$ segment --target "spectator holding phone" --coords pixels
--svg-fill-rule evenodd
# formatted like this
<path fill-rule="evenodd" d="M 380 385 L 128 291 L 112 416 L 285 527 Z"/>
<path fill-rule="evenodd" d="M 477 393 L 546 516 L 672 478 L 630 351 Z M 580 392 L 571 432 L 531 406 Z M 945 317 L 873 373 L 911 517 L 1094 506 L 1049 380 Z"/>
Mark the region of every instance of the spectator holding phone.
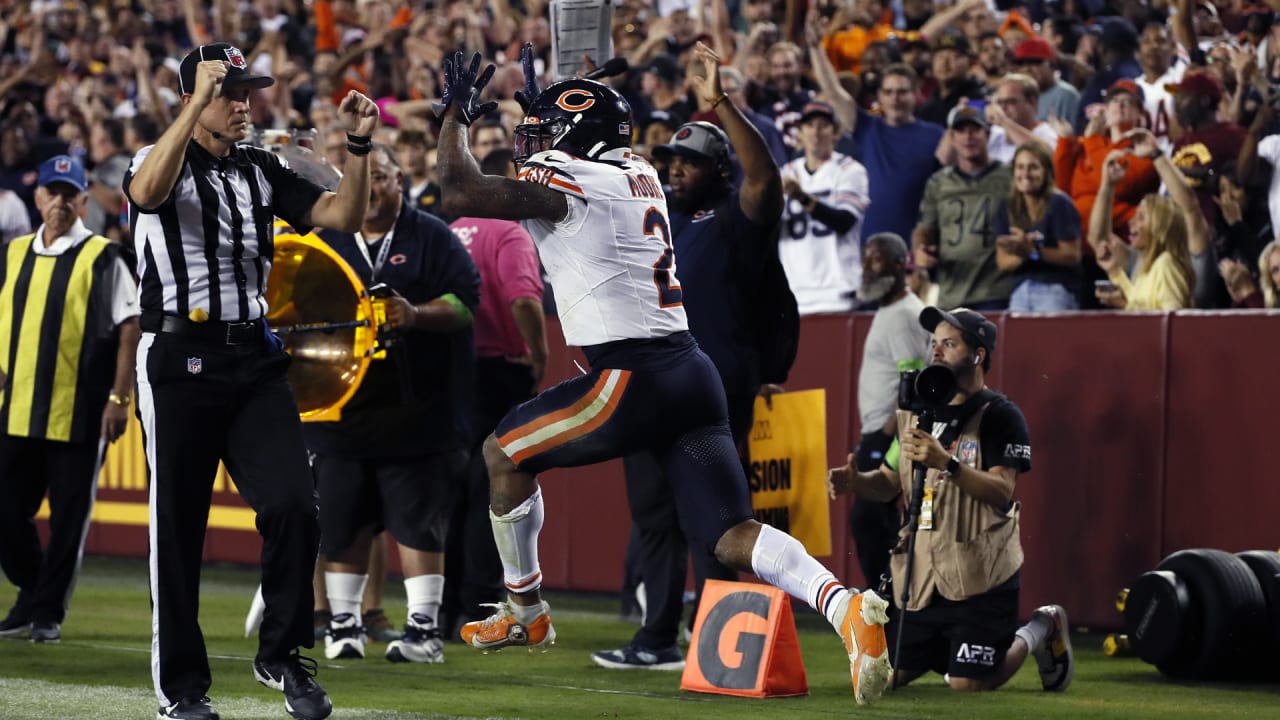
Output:
<path fill-rule="evenodd" d="M 1180 170 L 1160 151 L 1157 139 L 1146 129 L 1137 129 L 1129 132 L 1130 148 L 1110 152 L 1104 163 L 1101 185 L 1089 227 L 1089 242 L 1095 249 L 1098 264 L 1116 287 L 1098 287 L 1094 293 L 1105 306 L 1128 310 L 1173 310 L 1194 307 L 1193 291 L 1195 279 L 1191 256 L 1204 251 L 1211 232 L 1194 194 Z M 1171 197 L 1152 194 L 1142 200 L 1129 223 L 1128 245 L 1112 234 L 1112 205 L 1117 184 L 1126 176 L 1125 162 L 1136 157 L 1152 160 Z M 1131 255 L 1135 250 L 1138 254 L 1132 279 L 1128 273 Z"/>
<path fill-rule="evenodd" d="M 1054 185 L 1053 157 L 1046 144 L 1032 141 L 1020 146 L 1013 155 L 1013 185 L 1008 198 L 1002 200 L 995 218 L 996 248 L 996 264 L 1000 271 L 1014 273 L 1015 286 L 1010 298 L 1011 311 L 1046 312 L 1078 309 L 1079 266 L 1081 255 L 1081 219 L 1069 197 Z"/>

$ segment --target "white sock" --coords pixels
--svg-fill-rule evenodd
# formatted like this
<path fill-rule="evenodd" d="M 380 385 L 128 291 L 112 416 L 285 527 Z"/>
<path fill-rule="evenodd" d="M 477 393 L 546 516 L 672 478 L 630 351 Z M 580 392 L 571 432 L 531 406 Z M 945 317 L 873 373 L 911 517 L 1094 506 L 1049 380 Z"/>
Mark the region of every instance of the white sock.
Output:
<path fill-rule="evenodd" d="M 758 577 L 795 597 L 805 600 L 813 608 L 824 615 L 838 629 L 839 618 L 833 618 L 841 600 L 851 592 L 835 579 L 834 575 L 809 554 L 798 540 L 768 525 L 762 525 L 757 541 L 752 549 L 751 560 L 753 570 Z"/>
<path fill-rule="evenodd" d="M 538 588 L 542 580 L 537 552 L 537 539 L 544 522 L 544 511 L 541 493 L 539 488 L 534 494 L 506 515 L 497 516 L 490 509 L 490 518 L 496 545 L 503 564 L 505 585 L 509 591 L 517 593 L 529 592 Z"/>
<path fill-rule="evenodd" d="M 1034 651 L 1043 645 L 1053 630 L 1053 623 L 1045 617 L 1033 617 L 1028 623 L 1017 630 L 1014 634 L 1027 644 L 1028 651 Z"/>
<path fill-rule="evenodd" d="M 362 613 L 362 602 L 365 586 L 368 578 L 367 574 L 342 573 L 325 571 L 326 591 L 333 617 L 350 612 L 359 621 Z"/>
<path fill-rule="evenodd" d="M 438 614 L 442 598 L 445 579 L 443 575 L 429 574 L 404 579 L 409 615 L 419 614 L 428 617 L 434 625 L 438 623 Z"/>
<path fill-rule="evenodd" d="M 511 610 L 512 614 L 519 623 L 527 625 L 536 620 L 540 615 L 549 610 L 545 601 L 529 606 L 525 606 L 519 605 L 513 602 L 509 602 L 508 606 Z"/>

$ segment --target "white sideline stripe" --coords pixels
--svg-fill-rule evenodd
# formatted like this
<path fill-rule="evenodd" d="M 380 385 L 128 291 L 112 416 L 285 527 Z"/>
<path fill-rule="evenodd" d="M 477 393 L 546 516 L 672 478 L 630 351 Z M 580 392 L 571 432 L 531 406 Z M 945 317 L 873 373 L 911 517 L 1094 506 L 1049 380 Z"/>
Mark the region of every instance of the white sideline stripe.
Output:
<path fill-rule="evenodd" d="M 9 720 L 64 720 L 68 718 L 92 717 L 96 720 L 132 720 L 155 717 L 157 709 L 154 700 L 145 689 L 114 686 L 94 686 L 61 684 L 38 680 L 0 678 L 0 716 Z M 212 703 L 221 716 L 241 720 L 279 720 L 283 715 L 279 698 L 268 701 L 255 698 L 216 698 Z M 339 707 L 335 714 L 346 720 L 464 720 L 458 716 L 439 714 L 412 714 L 376 709 Z"/>

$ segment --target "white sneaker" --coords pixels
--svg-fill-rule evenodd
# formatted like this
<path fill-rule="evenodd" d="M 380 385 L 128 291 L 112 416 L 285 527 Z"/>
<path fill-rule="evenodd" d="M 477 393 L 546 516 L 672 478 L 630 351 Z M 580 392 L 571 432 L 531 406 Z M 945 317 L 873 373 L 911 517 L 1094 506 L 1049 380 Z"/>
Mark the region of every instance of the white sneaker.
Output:
<path fill-rule="evenodd" d="M 1048 692 L 1063 692 L 1070 686 L 1073 676 L 1074 660 L 1067 615 L 1064 608 L 1059 605 L 1047 605 L 1035 610 L 1032 615 L 1033 620 L 1044 616 L 1052 625 L 1053 629 L 1041 646 L 1033 649 L 1033 654 L 1036 659 L 1044 690 Z"/>
<path fill-rule="evenodd" d="M 442 635 L 435 622 L 425 615 L 415 613 L 411 615 L 406 623 L 402 638 L 389 643 L 385 656 L 389 662 L 444 663 Z"/>
<path fill-rule="evenodd" d="M 325 655 L 327 659 L 361 659 L 365 657 L 365 632 L 359 618 L 351 613 L 341 613 L 333 617 L 325 631 Z"/>

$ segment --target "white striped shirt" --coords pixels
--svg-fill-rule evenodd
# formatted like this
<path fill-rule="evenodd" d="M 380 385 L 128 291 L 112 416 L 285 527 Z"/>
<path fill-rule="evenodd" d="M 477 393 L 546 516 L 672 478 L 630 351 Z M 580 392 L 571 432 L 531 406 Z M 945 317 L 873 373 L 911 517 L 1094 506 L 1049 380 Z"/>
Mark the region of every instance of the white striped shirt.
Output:
<path fill-rule="evenodd" d="M 157 312 L 187 318 L 194 309 L 203 309 L 212 321 L 240 322 L 258 319 L 267 313 L 265 293 L 273 253 L 272 222 L 277 215 L 302 233 L 310 232 L 303 221 L 324 189 L 296 175 L 281 157 L 257 148 L 237 144 L 226 158 L 215 157 L 194 141 L 190 141 L 179 177 L 169 196 L 160 206 L 149 211 L 136 205 L 129 191 L 132 178 L 154 146 L 143 147 L 134 157 L 123 184 L 129 206 L 140 281 L 140 305 L 143 312 Z"/>

